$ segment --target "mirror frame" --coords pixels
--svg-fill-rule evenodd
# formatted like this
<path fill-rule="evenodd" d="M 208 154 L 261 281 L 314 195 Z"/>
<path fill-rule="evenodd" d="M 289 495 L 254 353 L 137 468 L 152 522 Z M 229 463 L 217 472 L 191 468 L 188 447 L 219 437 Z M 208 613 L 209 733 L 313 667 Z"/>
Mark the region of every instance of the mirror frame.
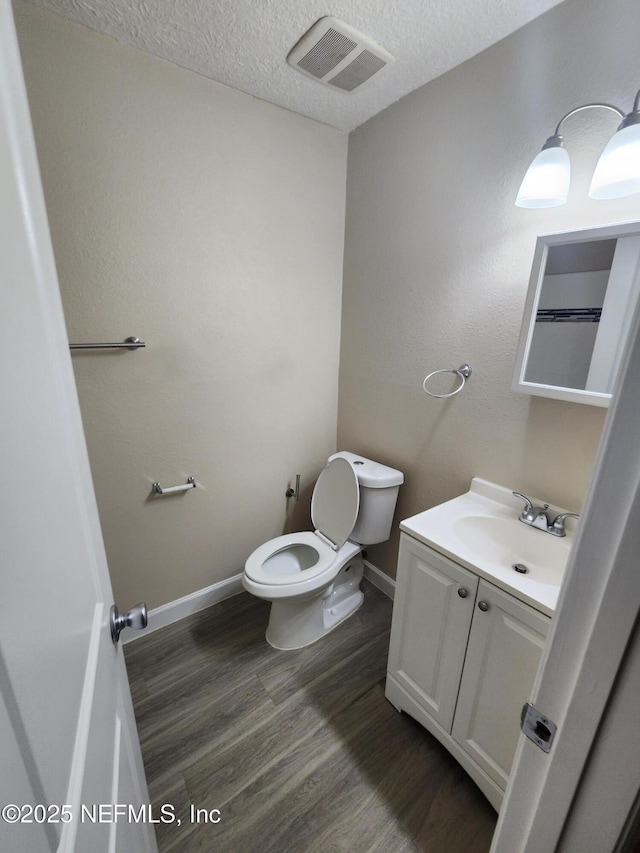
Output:
<path fill-rule="evenodd" d="M 520 334 L 513 377 L 512 390 L 521 393 L 604 407 L 608 407 L 613 394 L 529 382 L 524 377 L 530 350 L 549 248 L 553 246 L 574 242 L 582 242 L 632 236 L 640 236 L 640 221 L 628 221 L 605 226 L 573 231 L 565 231 L 539 235 L 536 242 Z"/>

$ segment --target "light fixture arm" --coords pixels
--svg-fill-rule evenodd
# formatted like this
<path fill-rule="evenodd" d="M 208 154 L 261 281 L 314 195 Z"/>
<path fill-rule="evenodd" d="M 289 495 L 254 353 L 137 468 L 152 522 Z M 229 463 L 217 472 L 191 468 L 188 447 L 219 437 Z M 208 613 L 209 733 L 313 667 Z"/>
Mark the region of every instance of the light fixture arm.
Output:
<path fill-rule="evenodd" d="M 625 114 L 618 108 L 612 105 L 604 103 L 590 103 L 572 109 L 561 118 L 556 127 L 554 134 L 547 139 L 542 148 L 543 151 L 552 148 L 564 148 L 564 138 L 560 133 L 561 126 L 567 119 L 578 113 L 588 109 L 597 108 L 602 108 L 610 110 L 616 113 L 622 121 L 621 128 L 624 124 L 625 120 Z M 640 113 L 636 113 L 637 107 L 635 107 L 633 112 L 626 117 L 637 115 L 640 122 Z M 636 102 L 640 93 L 639 91 Z"/>
<path fill-rule="evenodd" d="M 629 126 L 640 123 L 640 89 L 636 95 L 634 102 L 633 110 L 625 117 L 624 117 L 619 129 L 622 129 Z"/>
<path fill-rule="evenodd" d="M 604 103 L 592 103 L 577 107 L 571 110 L 559 121 L 555 131 L 555 136 L 560 136 L 559 132 L 562 124 L 570 117 L 577 113 L 590 108 L 601 108 L 608 109 L 615 112 L 621 119 L 625 119 L 625 113 L 618 108 L 612 105 Z M 637 110 L 638 97 L 640 93 L 639 91 L 636 97 L 636 103 L 634 106 L 634 111 Z"/>

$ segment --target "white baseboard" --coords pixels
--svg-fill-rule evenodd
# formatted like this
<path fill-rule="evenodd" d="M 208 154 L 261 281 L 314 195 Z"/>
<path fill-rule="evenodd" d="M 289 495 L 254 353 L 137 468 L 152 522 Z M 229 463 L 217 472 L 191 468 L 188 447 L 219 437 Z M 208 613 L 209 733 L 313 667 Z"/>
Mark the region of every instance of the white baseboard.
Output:
<path fill-rule="evenodd" d="M 133 632 L 128 631 L 122 637 L 122 643 L 126 644 L 154 631 L 171 624 L 243 591 L 241 580 L 241 573 L 197 591 L 186 596 L 153 609 L 148 614 L 148 624 L 145 629 Z"/>
<path fill-rule="evenodd" d="M 393 601 L 395 594 L 395 581 L 372 564 L 368 560 L 363 560 L 364 564 L 364 577 L 372 583 L 377 588 Z"/>
<path fill-rule="evenodd" d="M 228 579 L 219 582 L 190 594 L 184 597 L 160 606 L 149 611 L 148 616 L 148 624 L 145 629 L 133 632 L 128 631 L 122 635 L 121 641 L 123 645 L 136 640 L 154 631 L 169 625 L 243 591 L 240 573 Z M 390 578 L 367 560 L 363 560 L 364 564 L 364 576 L 375 586 L 393 601 L 395 592 L 395 581 Z"/>

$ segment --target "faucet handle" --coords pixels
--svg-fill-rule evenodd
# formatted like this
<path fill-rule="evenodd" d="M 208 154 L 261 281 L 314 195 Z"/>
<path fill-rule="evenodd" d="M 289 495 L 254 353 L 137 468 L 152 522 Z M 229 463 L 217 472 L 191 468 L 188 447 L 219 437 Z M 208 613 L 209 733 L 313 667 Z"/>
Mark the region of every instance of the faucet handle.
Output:
<path fill-rule="evenodd" d="M 525 523 L 533 525 L 536 518 L 536 512 L 531 500 L 525 495 L 514 491 L 513 495 L 520 498 L 525 501 L 525 505 L 520 514 L 519 520 Z"/>
<path fill-rule="evenodd" d="M 565 523 L 565 518 L 571 518 L 579 519 L 579 514 L 568 512 L 557 515 L 549 531 L 555 535 L 560 536 L 566 536 Z"/>
<path fill-rule="evenodd" d="M 532 502 L 527 496 L 513 491 L 513 495 L 520 498 L 525 501 L 525 505 L 518 519 L 524 523 L 539 528 L 544 529 L 545 531 L 549 530 L 549 519 L 546 512 L 549 506 L 547 503 L 541 506 L 534 506 Z"/>
<path fill-rule="evenodd" d="M 522 512 L 523 515 L 530 513 L 533 508 L 532 502 L 526 495 L 513 491 L 512 494 L 517 497 L 525 501 L 525 506 Z"/>

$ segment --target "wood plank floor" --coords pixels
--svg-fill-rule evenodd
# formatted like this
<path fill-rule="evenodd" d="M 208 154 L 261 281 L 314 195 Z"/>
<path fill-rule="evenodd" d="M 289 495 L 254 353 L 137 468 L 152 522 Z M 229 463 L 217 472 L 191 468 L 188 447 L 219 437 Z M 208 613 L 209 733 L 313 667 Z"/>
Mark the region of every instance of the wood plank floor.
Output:
<path fill-rule="evenodd" d="M 404 853 L 409 850 L 430 853 L 486 853 L 489 849 L 497 815 L 447 751 L 408 715 L 398 713 L 383 696 L 392 602 L 365 581 L 365 602 L 358 612 L 326 637 L 303 650 L 286 652 L 271 649 L 264 638 L 270 605 L 244 593 L 125 646 L 125 654 L 154 814 L 162 804 L 172 804 L 183 823 L 156 826 L 160 853 L 338 853 Z M 190 805 L 208 811 L 220 809 L 219 823 L 190 822 Z"/>

